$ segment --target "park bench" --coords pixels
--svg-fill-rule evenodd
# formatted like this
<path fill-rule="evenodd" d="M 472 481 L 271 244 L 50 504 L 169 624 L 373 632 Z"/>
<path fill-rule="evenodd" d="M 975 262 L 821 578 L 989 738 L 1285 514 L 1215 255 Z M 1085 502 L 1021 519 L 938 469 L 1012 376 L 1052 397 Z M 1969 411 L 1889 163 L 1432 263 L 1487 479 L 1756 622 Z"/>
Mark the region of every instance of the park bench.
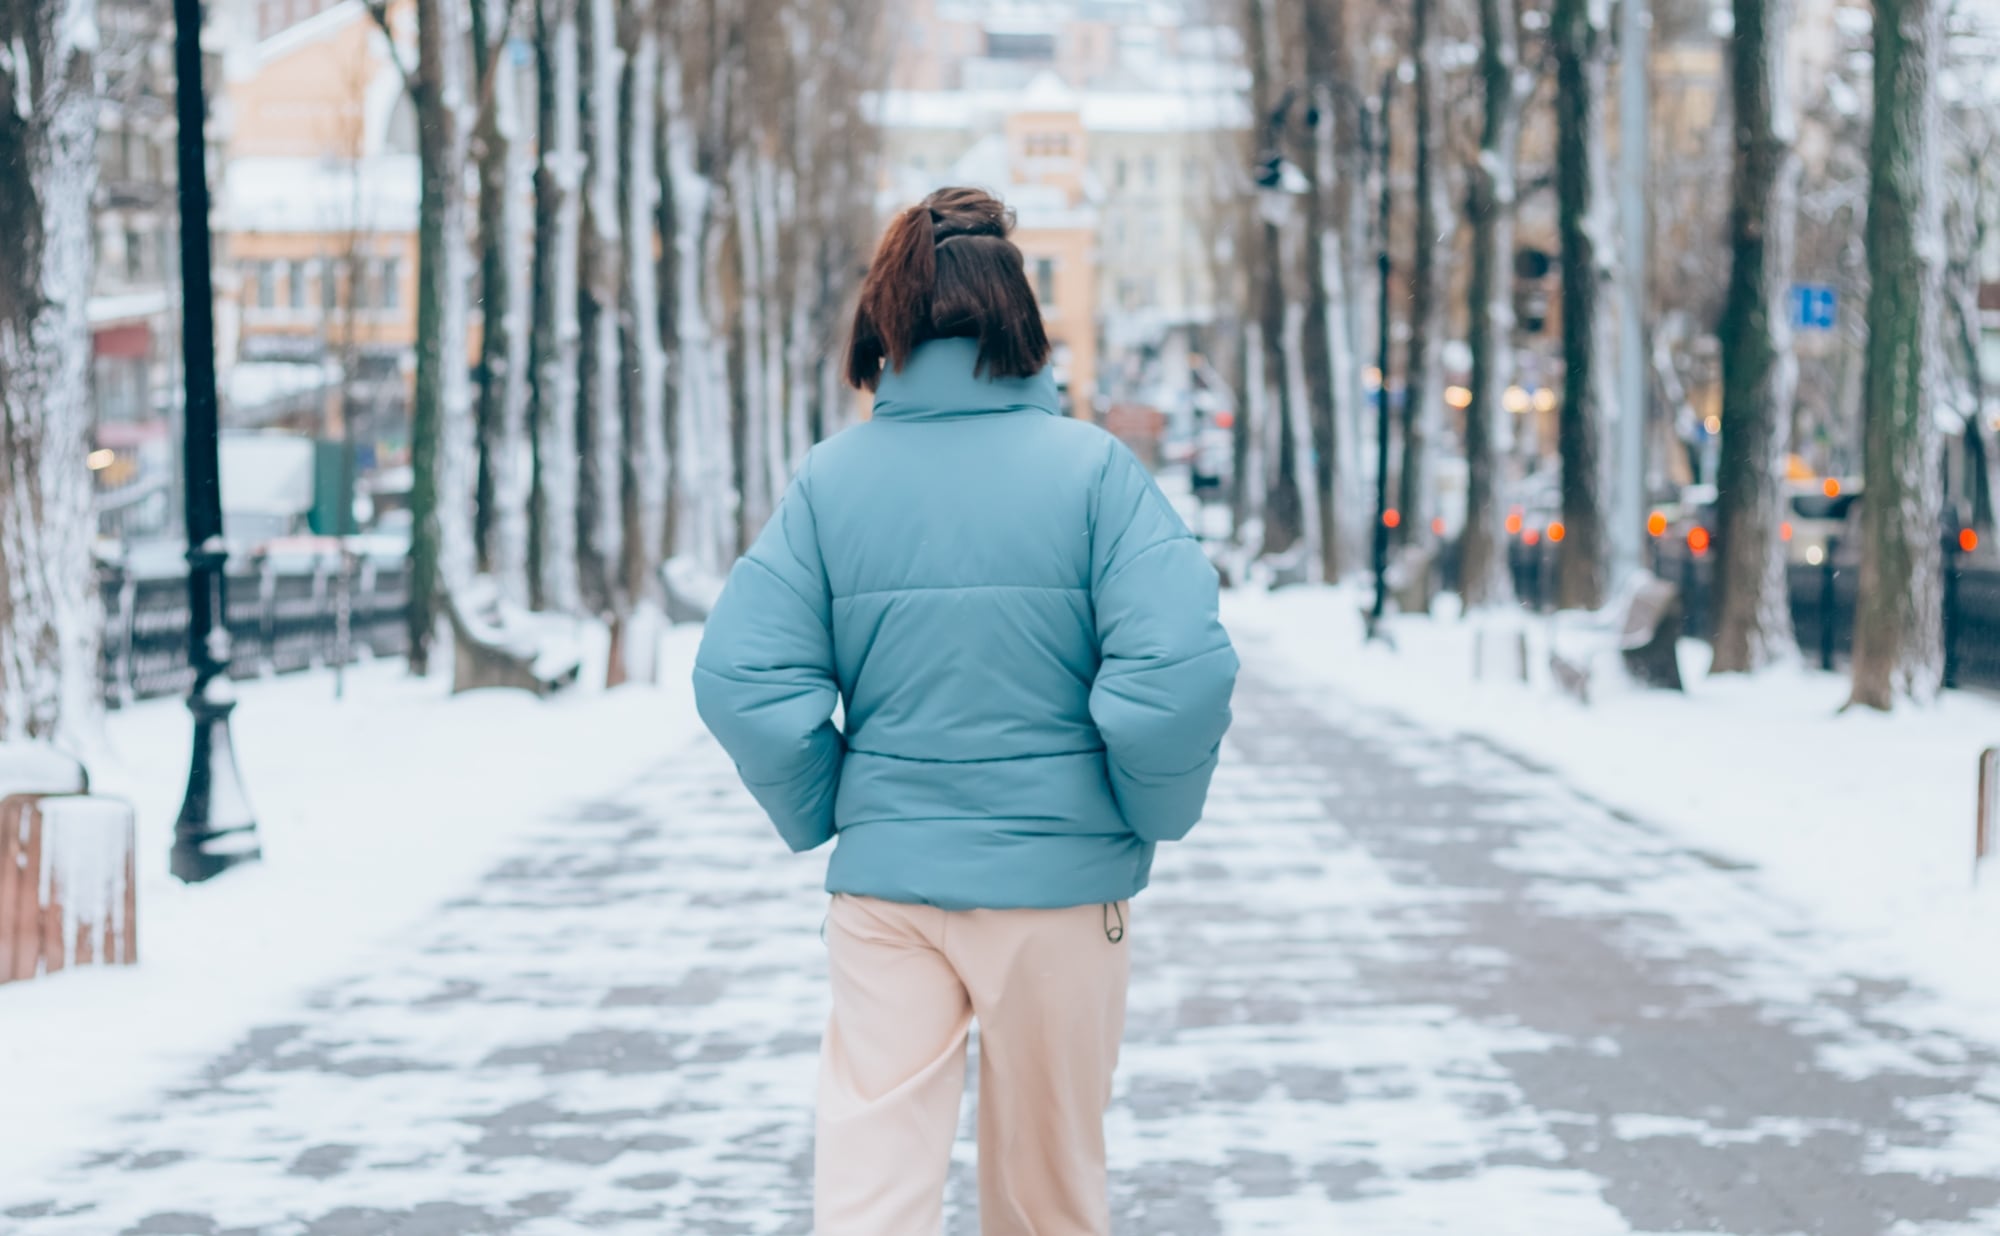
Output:
<path fill-rule="evenodd" d="M 1679 587 L 1645 572 L 1635 573 L 1606 606 L 1598 611 L 1558 613 L 1552 621 L 1549 662 L 1552 679 L 1563 690 L 1588 705 L 1593 677 L 1604 653 L 1616 650 L 1633 679 L 1652 688 L 1683 690 L 1676 650 L 1686 623 Z"/>
<path fill-rule="evenodd" d="M 658 568 L 665 601 L 666 617 L 670 623 L 703 623 L 719 597 L 723 583 L 692 557 L 676 556 L 669 559 Z"/>
<path fill-rule="evenodd" d="M 0 983 L 25 980 L 86 964 L 134 964 L 138 958 L 134 817 L 129 803 L 90 794 L 87 774 L 79 763 L 45 745 L 30 743 L 0 744 Z"/>
<path fill-rule="evenodd" d="M 575 683 L 581 673 L 581 651 L 570 620 L 534 614 L 503 601 L 490 581 L 483 578 L 448 596 L 447 608 L 453 635 L 454 666 L 453 693 L 484 689 L 519 689 L 544 697 Z"/>

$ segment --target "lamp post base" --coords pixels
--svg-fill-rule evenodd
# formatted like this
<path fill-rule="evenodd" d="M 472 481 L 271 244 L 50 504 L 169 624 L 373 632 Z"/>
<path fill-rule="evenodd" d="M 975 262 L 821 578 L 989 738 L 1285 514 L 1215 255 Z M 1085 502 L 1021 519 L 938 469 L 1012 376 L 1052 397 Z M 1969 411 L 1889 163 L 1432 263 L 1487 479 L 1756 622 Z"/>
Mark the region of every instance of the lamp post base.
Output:
<path fill-rule="evenodd" d="M 227 677 L 199 684 L 189 703 L 194 719 L 194 737 L 187 792 L 176 824 L 170 863 L 171 874 L 188 884 L 205 881 L 232 867 L 261 858 L 257 828 L 237 766 L 229 722 L 235 701 L 215 698 L 217 685 L 228 691 Z"/>

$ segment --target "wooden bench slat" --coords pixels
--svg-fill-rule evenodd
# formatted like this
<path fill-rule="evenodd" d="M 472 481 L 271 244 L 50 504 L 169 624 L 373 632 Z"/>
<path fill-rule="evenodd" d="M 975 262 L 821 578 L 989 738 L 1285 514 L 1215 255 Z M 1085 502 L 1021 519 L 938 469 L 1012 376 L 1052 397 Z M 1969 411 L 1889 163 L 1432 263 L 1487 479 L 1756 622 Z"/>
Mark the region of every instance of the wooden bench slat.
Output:
<path fill-rule="evenodd" d="M 117 800 L 76 795 L 21 795 L 0 800 L 0 982 L 24 980 L 85 964 L 132 964 L 137 958 L 136 854 L 131 807 Z"/>

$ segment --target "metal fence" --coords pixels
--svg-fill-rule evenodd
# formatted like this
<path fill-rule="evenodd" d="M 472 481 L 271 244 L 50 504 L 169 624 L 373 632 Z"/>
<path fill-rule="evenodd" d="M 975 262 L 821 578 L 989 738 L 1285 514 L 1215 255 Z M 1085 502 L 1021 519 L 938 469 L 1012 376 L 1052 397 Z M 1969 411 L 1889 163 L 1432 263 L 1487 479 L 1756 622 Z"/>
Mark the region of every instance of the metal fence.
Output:
<path fill-rule="evenodd" d="M 341 660 L 340 615 L 344 605 L 347 615 L 347 658 L 401 656 L 407 651 L 406 611 L 408 598 L 406 566 L 400 558 L 362 556 L 343 562 L 337 555 L 281 559 L 232 559 L 225 582 L 225 615 L 231 646 L 231 677 L 241 679 L 298 671 Z M 133 574 L 112 563 L 99 568 L 105 623 L 101 670 L 103 698 L 113 708 L 141 699 L 185 693 L 194 680 L 188 657 L 190 610 L 186 575 Z"/>
<path fill-rule="evenodd" d="M 1943 553 L 1946 573 L 1943 620 L 1946 686 L 2000 688 L 2000 566 L 1969 558 L 1949 544 Z M 1852 647 L 1859 568 L 1855 554 L 1845 546 L 1838 546 L 1819 564 L 1794 563 L 1787 569 L 1790 606 L 1798 646 L 1806 660 L 1830 670 L 1844 666 Z M 1684 600 L 1687 636 L 1710 640 L 1715 630 L 1717 557 L 1713 552 L 1693 553 L 1684 542 L 1660 540 L 1653 541 L 1648 560 L 1653 573 L 1678 585 Z M 1509 560 L 1518 599 L 1528 609 L 1543 613 L 1556 607 L 1556 548 L 1545 539 L 1533 547 L 1516 540 L 1509 543 Z"/>

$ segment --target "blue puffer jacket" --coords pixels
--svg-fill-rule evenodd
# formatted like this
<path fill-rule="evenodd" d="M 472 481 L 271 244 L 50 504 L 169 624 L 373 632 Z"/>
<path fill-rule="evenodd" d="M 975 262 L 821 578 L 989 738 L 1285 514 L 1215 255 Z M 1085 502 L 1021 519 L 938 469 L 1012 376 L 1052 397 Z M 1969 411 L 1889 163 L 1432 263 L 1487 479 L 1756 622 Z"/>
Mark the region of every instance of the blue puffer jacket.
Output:
<path fill-rule="evenodd" d="M 994 380 L 975 376 L 976 343 L 951 338 L 922 344 L 902 371 L 883 375 L 872 418 L 815 447 L 764 533 L 735 568 L 709 620 L 693 676 L 699 711 L 791 848 L 803 852 L 838 836 L 827 889 L 952 909 L 1074 906 L 1128 898 L 1146 885 L 1155 843 L 1182 838 L 1200 817 L 1229 713 L 1238 660 L 1217 618 L 1217 573 L 1132 453 L 1099 429 L 1061 415 L 1052 377 Z"/>

